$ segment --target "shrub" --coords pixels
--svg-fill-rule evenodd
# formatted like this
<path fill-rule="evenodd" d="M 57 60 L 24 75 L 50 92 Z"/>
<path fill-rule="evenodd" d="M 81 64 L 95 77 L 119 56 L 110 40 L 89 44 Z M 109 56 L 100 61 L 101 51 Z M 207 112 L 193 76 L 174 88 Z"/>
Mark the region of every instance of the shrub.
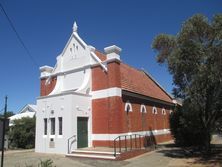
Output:
<path fill-rule="evenodd" d="M 16 120 L 14 120 L 14 124 L 11 128 L 10 126 L 9 136 L 10 144 L 11 147 L 20 148 L 26 148 L 24 149 L 34 148 L 35 140 L 35 116 L 34 118 L 24 117 L 24 118 Z"/>
<path fill-rule="evenodd" d="M 205 141 L 204 139 L 206 136 L 206 132 L 205 134 L 204 128 L 201 127 L 200 119 L 198 119 L 198 117 L 197 112 L 188 111 L 184 109 L 180 108 L 177 108 L 176 111 L 171 114 L 170 119 L 170 126 L 171 132 L 174 138 L 176 144 L 180 146 L 196 146 L 201 147 L 203 146 Z"/>
<path fill-rule="evenodd" d="M 43 160 L 39 160 L 41 161 L 38 165 L 38 167 L 53 167 L 53 161 L 50 159 L 49 159 L 42 161 Z M 54 165 L 54 167 L 55 167 L 55 166 Z"/>

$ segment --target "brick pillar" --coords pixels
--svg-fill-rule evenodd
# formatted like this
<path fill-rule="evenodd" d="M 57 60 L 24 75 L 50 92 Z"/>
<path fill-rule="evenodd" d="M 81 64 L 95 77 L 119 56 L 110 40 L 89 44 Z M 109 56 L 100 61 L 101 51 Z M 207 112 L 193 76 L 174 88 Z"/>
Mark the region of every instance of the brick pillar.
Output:
<path fill-rule="evenodd" d="M 121 88 L 120 71 L 120 61 L 118 60 L 112 60 L 114 61 L 107 63 L 108 70 L 107 72 L 103 71 L 103 69 L 99 66 L 93 67 L 92 70 L 92 91 L 95 92 L 101 91 L 105 92 L 104 97 L 100 98 L 94 98 L 93 96 L 92 105 L 92 133 L 95 134 L 117 134 L 122 132 L 122 120 L 121 122 L 122 116 L 122 98 L 119 96 L 111 93 L 112 95 L 109 94 L 108 91 L 114 91 Z M 93 141 L 93 145 L 96 146 L 111 146 L 113 142 L 112 140 L 110 141 L 102 141 L 96 140 L 98 141 Z"/>

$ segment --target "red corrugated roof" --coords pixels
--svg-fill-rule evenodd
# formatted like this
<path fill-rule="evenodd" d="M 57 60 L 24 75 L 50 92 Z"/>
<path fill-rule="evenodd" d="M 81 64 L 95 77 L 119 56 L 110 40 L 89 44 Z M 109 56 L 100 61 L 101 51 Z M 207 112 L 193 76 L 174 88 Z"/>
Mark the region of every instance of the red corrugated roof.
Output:
<path fill-rule="evenodd" d="M 172 104 L 172 100 L 166 92 L 150 77 L 144 72 L 140 70 L 138 70 L 125 64 L 121 63 L 121 83 L 122 89 L 126 90 L 140 94 L 154 98 L 162 100 L 167 102 L 171 102 Z"/>

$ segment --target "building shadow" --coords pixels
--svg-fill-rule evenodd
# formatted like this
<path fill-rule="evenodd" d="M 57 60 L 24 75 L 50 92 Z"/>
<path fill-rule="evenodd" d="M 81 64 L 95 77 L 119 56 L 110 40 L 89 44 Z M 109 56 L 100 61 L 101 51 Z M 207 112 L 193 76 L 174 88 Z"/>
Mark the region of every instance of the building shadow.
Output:
<path fill-rule="evenodd" d="M 144 138 L 144 147 L 147 148 L 155 149 L 156 147 L 156 143 L 157 145 L 156 141 L 152 128 L 149 128 L 149 134 L 146 134 Z"/>
<path fill-rule="evenodd" d="M 222 166 L 222 144 L 216 144 L 211 146 L 212 148 L 212 150 L 210 154 L 202 154 L 204 153 L 199 150 L 201 149 L 195 148 L 184 148 L 178 147 L 172 144 L 166 144 L 165 147 L 159 150 L 157 150 L 157 152 L 162 154 L 167 157 L 181 159 L 193 158 L 193 161 L 189 162 L 187 162 L 187 165 L 191 166 L 196 165 L 215 166 Z"/>

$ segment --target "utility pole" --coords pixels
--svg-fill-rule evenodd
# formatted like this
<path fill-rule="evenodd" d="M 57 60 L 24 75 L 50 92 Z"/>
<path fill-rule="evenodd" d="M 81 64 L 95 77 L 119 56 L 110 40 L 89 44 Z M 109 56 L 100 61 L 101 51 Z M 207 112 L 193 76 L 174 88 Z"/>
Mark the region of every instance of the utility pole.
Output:
<path fill-rule="evenodd" d="M 6 95 L 5 100 L 5 106 L 4 111 L 3 126 L 2 141 L 2 150 L 1 163 L 1 167 L 3 167 L 4 155 L 4 150 L 5 136 L 5 129 L 6 119 L 7 105 L 7 98 L 8 98 Z"/>

